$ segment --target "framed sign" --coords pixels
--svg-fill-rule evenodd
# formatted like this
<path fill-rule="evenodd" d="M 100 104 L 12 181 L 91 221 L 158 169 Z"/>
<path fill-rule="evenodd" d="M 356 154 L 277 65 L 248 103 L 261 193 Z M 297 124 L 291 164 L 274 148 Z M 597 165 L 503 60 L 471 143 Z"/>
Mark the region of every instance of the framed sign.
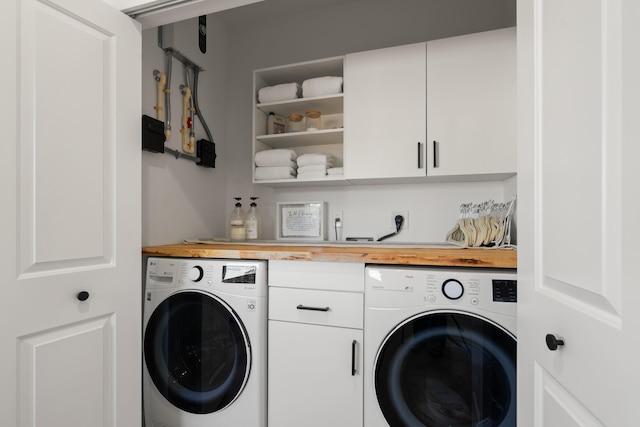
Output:
<path fill-rule="evenodd" d="M 325 203 L 321 201 L 317 202 L 287 202 L 277 203 L 277 239 L 304 240 L 325 240 Z"/>

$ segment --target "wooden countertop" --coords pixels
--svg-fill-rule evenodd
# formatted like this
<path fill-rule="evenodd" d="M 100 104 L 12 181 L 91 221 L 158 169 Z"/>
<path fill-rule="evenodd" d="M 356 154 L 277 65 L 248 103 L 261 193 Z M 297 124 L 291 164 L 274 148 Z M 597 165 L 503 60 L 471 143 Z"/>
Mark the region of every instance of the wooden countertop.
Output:
<path fill-rule="evenodd" d="M 261 242 L 257 243 L 237 243 L 222 242 L 205 244 L 197 243 L 185 243 L 142 248 L 143 255 L 197 258 L 220 258 L 274 260 L 295 260 L 341 262 L 359 262 L 381 264 L 420 265 L 462 267 L 517 268 L 517 251 L 513 249 L 463 248 L 454 246 L 432 245 L 375 244 L 371 245 L 356 243 L 352 245 L 347 243 L 333 244 L 326 242 L 316 244 L 278 243 Z"/>

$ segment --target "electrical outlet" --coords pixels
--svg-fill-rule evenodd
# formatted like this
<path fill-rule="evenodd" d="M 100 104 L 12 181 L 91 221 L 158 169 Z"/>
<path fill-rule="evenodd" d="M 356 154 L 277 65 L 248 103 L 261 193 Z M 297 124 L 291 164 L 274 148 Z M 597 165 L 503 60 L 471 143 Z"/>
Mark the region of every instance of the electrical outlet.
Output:
<path fill-rule="evenodd" d="M 395 229 L 396 227 L 395 217 L 400 214 L 404 219 L 401 229 L 404 230 L 409 229 L 409 211 L 392 211 L 391 213 L 390 220 L 391 228 Z"/>
<path fill-rule="evenodd" d="M 334 211 L 332 218 L 333 218 L 333 222 L 332 226 L 342 227 L 344 225 L 343 220 L 343 212 L 341 211 L 336 211 L 335 213 Z"/>

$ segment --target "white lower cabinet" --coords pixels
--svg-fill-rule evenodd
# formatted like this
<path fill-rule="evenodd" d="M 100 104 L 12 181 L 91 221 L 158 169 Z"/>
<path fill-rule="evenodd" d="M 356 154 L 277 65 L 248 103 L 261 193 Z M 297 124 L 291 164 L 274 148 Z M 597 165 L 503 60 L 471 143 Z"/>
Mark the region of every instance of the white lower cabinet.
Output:
<path fill-rule="evenodd" d="M 362 363 L 362 330 L 293 323 L 270 320 L 269 325 L 270 350 L 269 355 L 269 425 L 285 427 L 363 426 L 363 382 L 360 370 Z M 352 373 L 352 352 L 355 352 L 355 369 Z"/>
<path fill-rule="evenodd" d="M 270 264 L 269 310 L 268 393 L 268 425 L 280 427 L 363 426 L 363 302 L 364 264 L 327 263 L 296 261 L 278 261 Z M 341 286 L 341 281 L 349 281 L 348 286 Z M 344 273 L 336 275 L 336 269 Z"/>

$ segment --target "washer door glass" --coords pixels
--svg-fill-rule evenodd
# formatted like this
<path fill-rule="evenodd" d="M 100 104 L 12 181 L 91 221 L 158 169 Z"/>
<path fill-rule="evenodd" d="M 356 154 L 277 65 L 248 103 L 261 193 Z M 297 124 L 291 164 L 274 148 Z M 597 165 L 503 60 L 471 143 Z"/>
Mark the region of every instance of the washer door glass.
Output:
<path fill-rule="evenodd" d="M 486 319 L 468 314 L 448 311 L 444 312 L 431 312 L 412 317 L 395 328 L 384 341 L 377 355 L 375 365 L 375 390 L 380 407 L 390 426 L 470 427 L 516 426 L 516 340 L 509 332 Z"/>
<path fill-rule="evenodd" d="M 158 390 L 172 405 L 185 411 L 198 414 L 210 413 L 223 409 L 236 399 L 243 389 L 249 374 L 251 357 L 249 344 L 246 332 L 236 314 L 226 303 L 212 295 L 191 291 L 174 294 L 162 302 L 155 310 L 150 318 L 146 328 L 144 340 L 144 354 L 148 372 Z"/>

